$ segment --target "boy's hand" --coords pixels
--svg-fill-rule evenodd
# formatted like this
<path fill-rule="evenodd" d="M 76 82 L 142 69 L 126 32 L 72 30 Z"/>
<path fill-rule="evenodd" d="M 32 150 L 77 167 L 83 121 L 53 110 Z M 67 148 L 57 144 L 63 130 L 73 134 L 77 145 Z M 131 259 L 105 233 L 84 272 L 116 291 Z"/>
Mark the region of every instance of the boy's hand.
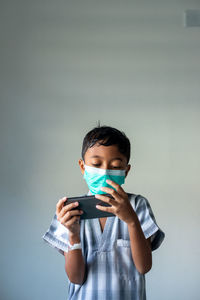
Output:
<path fill-rule="evenodd" d="M 115 190 L 111 188 L 106 187 L 102 187 L 101 190 L 111 195 L 114 199 L 112 199 L 108 196 L 96 194 L 95 197 L 100 200 L 109 204 L 112 207 L 107 207 L 99 205 L 96 206 L 97 209 L 115 214 L 117 216 L 122 220 L 128 224 L 134 222 L 135 213 L 128 199 L 128 196 L 122 188 L 121 186 L 114 182 L 110 180 L 106 180 L 107 183 L 112 186 Z"/>
<path fill-rule="evenodd" d="M 69 204 L 64 206 L 64 203 L 67 199 L 67 197 L 65 197 L 61 199 L 57 202 L 56 209 L 57 220 L 67 228 L 72 236 L 79 236 L 80 230 L 80 225 L 79 220 L 80 222 L 80 216 L 83 212 L 80 210 L 72 210 L 73 208 L 78 207 L 79 203 L 77 202 Z"/>

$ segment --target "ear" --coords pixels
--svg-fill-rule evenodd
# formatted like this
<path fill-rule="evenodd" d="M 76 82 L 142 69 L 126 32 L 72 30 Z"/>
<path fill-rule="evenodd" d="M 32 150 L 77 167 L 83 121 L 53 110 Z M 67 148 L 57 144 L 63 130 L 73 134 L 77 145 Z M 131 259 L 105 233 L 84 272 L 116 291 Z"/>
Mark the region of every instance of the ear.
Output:
<path fill-rule="evenodd" d="M 125 176 L 126 178 L 131 168 L 131 165 L 130 164 L 128 165 L 127 166 L 125 174 Z"/>
<path fill-rule="evenodd" d="M 85 169 L 84 165 L 84 161 L 81 159 L 79 159 L 78 164 L 79 162 L 80 169 L 82 174 L 84 174 Z"/>

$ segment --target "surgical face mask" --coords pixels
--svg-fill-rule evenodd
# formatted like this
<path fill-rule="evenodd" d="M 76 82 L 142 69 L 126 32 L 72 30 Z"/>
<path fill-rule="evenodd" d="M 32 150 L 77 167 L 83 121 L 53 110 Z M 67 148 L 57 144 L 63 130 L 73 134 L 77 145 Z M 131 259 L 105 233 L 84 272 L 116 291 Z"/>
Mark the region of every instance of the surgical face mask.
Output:
<path fill-rule="evenodd" d="M 90 191 L 93 194 L 106 194 L 105 192 L 101 190 L 101 187 L 109 187 L 113 188 L 106 181 L 107 179 L 111 180 L 120 185 L 122 185 L 125 181 L 125 170 L 113 170 L 97 168 L 85 165 L 84 164 L 85 167 L 84 178 L 86 181 Z"/>

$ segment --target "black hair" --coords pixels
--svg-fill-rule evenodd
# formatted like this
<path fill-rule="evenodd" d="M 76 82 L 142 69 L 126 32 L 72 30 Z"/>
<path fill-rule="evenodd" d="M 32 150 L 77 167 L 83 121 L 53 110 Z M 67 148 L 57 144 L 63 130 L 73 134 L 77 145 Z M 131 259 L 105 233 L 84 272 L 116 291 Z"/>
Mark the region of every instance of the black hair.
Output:
<path fill-rule="evenodd" d="M 127 137 L 124 132 L 122 132 L 115 128 L 108 126 L 102 126 L 98 125 L 100 126 L 94 128 L 86 134 L 86 135 L 83 140 L 82 149 L 82 158 L 84 161 L 84 157 L 87 150 L 92 147 L 96 144 L 98 143 L 99 145 L 108 146 L 115 145 L 117 146 L 120 153 L 124 155 L 127 159 L 127 163 L 129 162 L 130 156 L 130 148 L 131 148 L 129 139 Z"/>

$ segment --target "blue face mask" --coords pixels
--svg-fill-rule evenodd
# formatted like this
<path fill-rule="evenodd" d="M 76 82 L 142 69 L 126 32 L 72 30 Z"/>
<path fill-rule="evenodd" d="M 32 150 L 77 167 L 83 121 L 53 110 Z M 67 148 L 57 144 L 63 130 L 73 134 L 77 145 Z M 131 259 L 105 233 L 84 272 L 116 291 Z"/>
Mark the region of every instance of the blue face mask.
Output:
<path fill-rule="evenodd" d="M 101 191 L 101 187 L 109 187 L 113 188 L 107 183 L 106 182 L 107 179 L 111 180 L 120 185 L 122 185 L 125 181 L 125 170 L 112 170 L 97 168 L 85 165 L 84 179 L 86 180 L 88 186 L 91 193 L 94 194 L 106 194 L 105 192 Z"/>

